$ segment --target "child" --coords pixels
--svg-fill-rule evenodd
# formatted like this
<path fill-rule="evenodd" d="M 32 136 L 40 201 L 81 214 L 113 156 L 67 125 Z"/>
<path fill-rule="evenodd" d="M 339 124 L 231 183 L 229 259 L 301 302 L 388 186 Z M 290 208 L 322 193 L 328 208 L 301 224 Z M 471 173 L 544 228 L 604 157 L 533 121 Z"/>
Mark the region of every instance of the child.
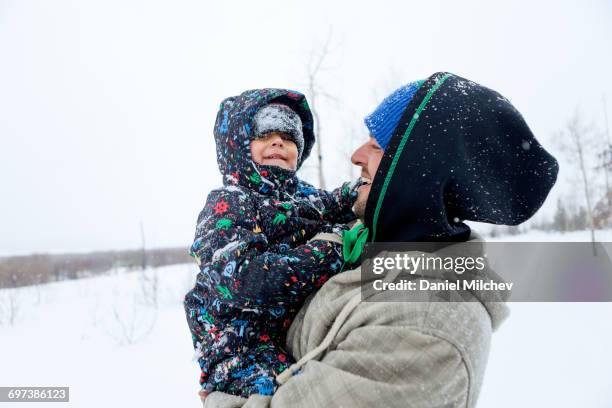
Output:
<path fill-rule="evenodd" d="M 199 216 L 191 252 L 200 268 L 195 287 L 185 295 L 184 306 L 201 370 L 201 397 L 213 391 L 221 391 L 245 397 L 255 393 L 270 395 L 276 390 L 275 376 L 292 364 L 292 358 L 283 348 L 287 330 L 306 297 L 342 268 L 343 262 L 341 245 L 325 240 L 307 241 L 319 232 L 340 232 L 344 224 L 355 219 L 352 207 L 357 195 L 358 183 L 346 184 L 330 193 L 316 189 L 296 177 L 296 171 L 308 156 L 314 142 L 313 119 L 304 95 L 291 91 L 274 89 L 251 90 L 222 101 L 217 117 L 214 130 L 219 168 L 224 178 L 224 187 L 211 191 Z"/>

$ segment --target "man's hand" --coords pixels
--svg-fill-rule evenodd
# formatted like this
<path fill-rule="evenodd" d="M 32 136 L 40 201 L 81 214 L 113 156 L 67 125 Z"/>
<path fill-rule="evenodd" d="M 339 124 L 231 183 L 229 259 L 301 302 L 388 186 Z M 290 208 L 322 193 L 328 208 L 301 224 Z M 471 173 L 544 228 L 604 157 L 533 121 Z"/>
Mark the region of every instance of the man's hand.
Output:
<path fill-rule="evenodd" d="M 200 390 L 198 393 L 199 396 L 202 402 L 204 403 L 205 400 L 209 393 L 208 392 L 204 390 Z"/>

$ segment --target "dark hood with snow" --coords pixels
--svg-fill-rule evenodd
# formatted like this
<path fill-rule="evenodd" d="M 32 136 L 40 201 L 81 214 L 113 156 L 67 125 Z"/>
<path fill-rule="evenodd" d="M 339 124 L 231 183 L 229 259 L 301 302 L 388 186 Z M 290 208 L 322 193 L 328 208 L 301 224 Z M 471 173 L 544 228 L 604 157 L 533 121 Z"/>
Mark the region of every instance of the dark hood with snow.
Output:
<path fill-rule="evenodd" d="M 304 95 L 294 91 L 268 88 L 246 91 L 237 96 L 227 98 L 221 104 L 215 123 L 214 132 L 219 169 L 224 177 L 224 185 L 240 185 L 263 194 L 267 194 L 274 190 L 282 189 L 293 193 L 297 187 L 297 181 L 294 171 L 283 169 L 276 166 L 261 165 L 254 163 L 251 157 L 250 142 L 258 137 L 254 120 L 256 114 L 262 107 L 272 104 L 284 105 L 290 108 L 298 115 L 302 125 L 301 134 L 302 142 L 301 151 L 296 170 L 300 168 L 304 160 L 308 157 L 314 143 L 313 120 L 309 106 Z"/>
<path fill-rule="evenodd" d="M 436 73 L 429 77 L 420 87 L 405 109 L 393 134 L 374 178 L 366 206 L 364 224 L 370 229 L 369 240 L 375 242 L 446 241 L 466 241 L 470 235 L 470 228 L 462 221 L 467 220 L 497 224 L 517 225 L 527 220 L 540 208 L 556 180 L 558 169 L 557 161 L 537 141 L 520 113 L 505 97 L 490 89 L 471 81 L 449 73 Z"/>

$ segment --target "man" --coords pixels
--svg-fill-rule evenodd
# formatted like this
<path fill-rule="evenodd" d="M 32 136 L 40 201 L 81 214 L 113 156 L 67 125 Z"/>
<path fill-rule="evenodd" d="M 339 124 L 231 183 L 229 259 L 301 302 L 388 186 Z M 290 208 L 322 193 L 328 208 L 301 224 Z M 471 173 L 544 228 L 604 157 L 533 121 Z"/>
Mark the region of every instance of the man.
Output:
<path fill-rule="evenodd" d="M 363 223 L 344 236 L 345 254 L 359 255 L 362 242 L 461 242 L 475 238 L 463 220 L 516 225 L 530 218 L 544 201 L 557 176 L 558 164 L 536 140 L 518 111 L 499 93 L 449 73 L 436 73 L 426 80 L 408 84 L 387 97 L 365 122 L 373 137 L 353 153 L 352 162 L 361 167 L 362 175 L 369 183 L 360 188 L 355 210 Z M 247 400 L 221 393 L 211 393 L 206 400 L 205 407 L 370 407 L 475 407 L 484 375 L 492 333 L 509 313 L 500 294 L 489 302 L 478 291 L 470 291 L 465 302 L 444 302 L 432 294 L 430 299 L 399 302 L 386 302 L 380 293 L 367 295 L 361 292 L 361 274 L 358 268 L 334 276 L 305 304 L 290 328 L 286 344 L 298 362 L 276 378 L 280 385 L 273 397 L 254 395 Z M 440 276 L 422 270 L 418 273 L 433 282 L 442 280 Z"/>

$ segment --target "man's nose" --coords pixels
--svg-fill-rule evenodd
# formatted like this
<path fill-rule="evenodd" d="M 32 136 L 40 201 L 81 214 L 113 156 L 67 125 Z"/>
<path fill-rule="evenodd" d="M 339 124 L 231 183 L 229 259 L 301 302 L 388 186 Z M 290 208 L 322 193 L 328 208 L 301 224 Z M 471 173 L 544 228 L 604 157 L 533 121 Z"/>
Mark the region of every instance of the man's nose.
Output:
<path fill-rule="evenodd" d="M 365 145 L 364 147 L 363 145 L 358 148 L 354 152 L 351 157 L 351 162 L 356 165 L 361 167 L 365 167 L 367 164 L 367 156 L 365 153 Z"/>

